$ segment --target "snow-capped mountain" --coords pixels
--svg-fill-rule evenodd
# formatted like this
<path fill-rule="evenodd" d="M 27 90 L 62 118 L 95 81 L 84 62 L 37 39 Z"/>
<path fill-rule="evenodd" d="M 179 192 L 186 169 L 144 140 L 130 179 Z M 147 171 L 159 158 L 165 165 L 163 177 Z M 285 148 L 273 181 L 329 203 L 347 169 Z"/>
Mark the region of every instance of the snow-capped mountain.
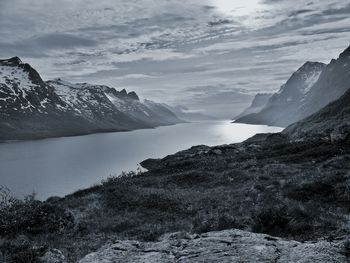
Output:
<path fill-rule="evenodd" d="M 175 113 L 171 111 L 161 103 L 157 103 L 150 100 L 140 100 L 135 92 L 131 92 L 127 93 L 125 89 L 119 92 L 112 88 L 104 86 L 103 89 L 106 95 L 113 104 L 121 111 L 129 115 L 138 120 L 148 123 L 148 124 L 157 126 L 160 125 L 166 125 L 180 122 Z"/>
<path fill-rule="evenodd" d="M 260 112 L 265 106 L 266 104 L 273 94 L 267 93 L 258 93 L 254 98 L 250 106 L 247 108 L 241 113 L 234 118 L 237 119 L 238 119 L 249 114 L 256 113 Z"/>
<path fill-rule="evenodd" d="M 43 81 L 38 73 L 28 64 L 23 63 L 18 57 L 16 57 L 6 60 L 0 60 L 0 105 L 1 115 L 10 116 L 24 114 L 50 114 L 54 113 L 59 114 L 63 109 L 67 109 L 67 105 L 59 98 L 52 88 Z"/>
<path fill-rule="evenodd" d="M 108 120 L 111 122 L 120 121 L 120 119 L 127 117 L 132 121 L 138 124 L 142 124 L 146 127 L 150 127 L 173 124 L 179 122 L 179 120 L 176 115 L 160 104 L 156 103 L 141 102 L 138 96 L 135 92 L 128 92 L 124 89 L 118 92 L 116 89 L 103 85 L 96 85 L 84 83 L 77 83 L 75 84 L 64 81 L 60 79 L 47 81 L 47 84 L 53 87 L 62 100 L 72 107 L 76 114 L 98 123 L 101 120 Z"/>
<path fill-rule="evenodd" d="M 23 63 L 17 56 L 10 59 L 0 60 L 0 141 L 7 140 L 40 138 L 58 136 L 65 136 L 97 132 L 129 130 L 141 128 L 149 128 L 162 125 L 168 125 L 181 122 L 174 113 L 157 103 L 141 102 L 135 92 L 126 93 L 126 90 L 118 91 L 113 88 L 101 85 L 93 85 L 85 83 L 74 84 L 58 79 L 44 82 L 37 71 L 28 64 Z"/>
<path fill-rule="evenodd" d="M 279 126 L 287 126 L 304 118 L 316 112 L 331 102 L 337 99 L 345 93 L 350 87 L 350 46 L 341 54 L 337 60 L 333 60 L 327 65 L 315 62 L 307 62 L 297 71 L 293 74 L 286 84 L 282 86 L 279 92 L 273 95 L 263 109 L 259 112 L 241 117 L 236 122 L 256 124 L 263 124 Z"/>

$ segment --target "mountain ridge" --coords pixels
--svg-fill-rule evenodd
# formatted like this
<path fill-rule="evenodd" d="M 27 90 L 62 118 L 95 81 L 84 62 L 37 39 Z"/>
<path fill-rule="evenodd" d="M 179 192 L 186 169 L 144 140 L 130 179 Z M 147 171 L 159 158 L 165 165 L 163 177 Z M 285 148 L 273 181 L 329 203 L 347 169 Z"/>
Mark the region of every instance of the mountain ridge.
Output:
<path fill-rule="evenodd" d="M 0 125 L 0 141 L 36 139 L 50 137 L 55 137 L 88 134 L 97 132 L 133 130 L 143 128 L 151 128 L 163 125 L 170 125 L 182 122 L 173 112 L 157 103 L 147 105 L 141 101 L 135 92 L 128 92 L 124 89 L 120 91 L 104 85 L 94 85 L 86 83 L 80 83 L 74 84 L 58 79 L 43 81 L 39 73 L 27 63 L 23 63 L 19 57 L 0 60 L 0 114 L 2 118 Z"/>

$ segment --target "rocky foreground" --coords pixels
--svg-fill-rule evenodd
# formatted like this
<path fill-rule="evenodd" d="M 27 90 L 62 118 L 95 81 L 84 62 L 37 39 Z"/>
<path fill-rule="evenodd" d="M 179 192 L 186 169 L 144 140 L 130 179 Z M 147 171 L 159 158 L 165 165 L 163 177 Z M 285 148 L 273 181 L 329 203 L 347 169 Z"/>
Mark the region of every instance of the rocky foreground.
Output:
<path fill-rule="evenodd" d="M 81 263 L 94 263 L 101 262 L 105 263 L 120 262 L 148 263 L 173 262 L 266 262 L 297 262 L 301 263 L 312 262 L 324 263 L 335 262 L 347 262 L 346 253 L 344 250 L 344 240 L 333 242 L 324 241 L 314 242 L 304 242 L 290 241 L 261 234 L 256 234 L 244 231 L 236 230 L 227 230 L 218 232 L 211 232 L 199 235 L 191 235 L 180 233 L 166 235 L 158 242 L 119 241 L 113 244 L 105 246 L 96 252 L 88 255 L 78 262 Z"/>

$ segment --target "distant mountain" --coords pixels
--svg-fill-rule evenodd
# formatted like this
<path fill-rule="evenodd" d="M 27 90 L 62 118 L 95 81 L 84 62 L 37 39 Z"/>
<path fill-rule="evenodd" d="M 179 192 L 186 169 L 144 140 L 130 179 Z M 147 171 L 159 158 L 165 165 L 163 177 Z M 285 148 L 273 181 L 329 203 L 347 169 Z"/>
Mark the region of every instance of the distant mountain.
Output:
<path fill-rule="evenodd" d="M 254 98 L 250 106 L 247 108 L 241 113 L 234 118 L 237 119 L 238 119 L 249 114 L 256 113 L 260 112 L 264 107 L 267 103 L 273 94 L 267 93 L 258 93 Z"/>
<path fill-rule="evenodd" d="M 264 108 L 258 113 L 246 115 L 236 120 L 236 122 L 255 124 L 263 124 L 279 126 L 287 126 L 308 116 L 316 112 L 331 102 L 337 99 L 345 93 L 350 86 L 350 47 L 340 54 L 337 60 L 334 59 L 327 65 L 315 62 L 307 62 L 296 72 L 291 77 L 286 84 L 281 87 L 280 91 L 272 96 Z"/>
<path fill-rule="evenodd" d="M 318 62 L 306 62 L 303 66 L 298 69 L 280 89 L 279 92 L 274 94 L 268 101 L 261 111 L 257 113 L 252 113 L 237 119 L 236 122 L 254 124 L 264 124 L 276 126 L 285 126 L 299 120 L 304 116 L 300 116 L 298 110 L 301 106 L 305 98 L 319 78 L 326 65 Z"/>
<path fill-rule="evenodd" d="M 192 121 L 202 121 L 213 120 L 217 120 L 217 118 L 202 113 L 197 111 L 190 110 L 190 109 L 186 107 L 181 105 L 171 106 L 164 104 L 164 106 L 168 108 L 168 109 L 176 114 L 180 119 L 191 122 Z"/>
<path fill-rule="evenodd" d="M 17 56 L 10 59 L 0 60 L 0 141 L 11 140 L 32 139 L 59 136 L 66 136 L 108 131 L 120 131 L 174 124 L 182 121 L 176 115 L 160 104 L 142 103 L 135 92 L 117 91 L 113 88 L 100 85 L 93 85 L 85 83 L 73 84 L 60 79 L 44 82 L 37 71 L 28 64 L 22 62 Z"/>
<path fill-rule="evenodd" d="M 340 141 L 347 140 L 350 144 L 350 88 L 346 93 L 337 100 L 331 103 L 314 114 L 298 122 L 291 125 L 284 130 L 283 133 L 294 139 L 316 139 L 321 137 L 326 140 L 336 141 Z"/>
<path fill-rule="evenodd" d="M 142 124 L 146 127 L 150 127 L 173 124 L 180 122 L 176 115 L 161 104 L 146 100 L 142 103 L 135 92 L 128 92 L 124 89 L 118 92 L 116 89 L 103 85 L 95 85 L 84 83 L 79 83 L 75 84 L 64 81 L 60 79 L 50 81 L 46 81 L 50 86 L 54 87 L 55 92 L 80 115 L 89 119 L 97 123 L 101 120 L 108 120 L 107 124 L 117 122 L 125 116 L 129 117 L 129 121 L 137 123 L 138 125 Z"/>
<path fill-rule="evenodd" d="M 303 118 L 308 116 L 314 113 L 322 108 L 331 102 L 341 97 L 350 87 L 350 46 L 341 54 L 337 60 L 333 59 L 327 67 L 323 71 L 318 80 L 307 95 L 301 106 L 298 110 L 298 114 Z"/>

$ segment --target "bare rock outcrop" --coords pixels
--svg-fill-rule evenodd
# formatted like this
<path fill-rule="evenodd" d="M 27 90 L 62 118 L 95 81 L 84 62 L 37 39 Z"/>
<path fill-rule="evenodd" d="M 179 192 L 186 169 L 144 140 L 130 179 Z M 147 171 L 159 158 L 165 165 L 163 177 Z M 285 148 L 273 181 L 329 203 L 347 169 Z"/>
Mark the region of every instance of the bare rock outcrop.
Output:
<path fill-rule="evenodd" d="M 324 263 L 333 262 L 348 262 L 344 253 L 344 245 L 342 241 L 334 242 L 323 241 L 315 242 L 300 242 L 281 239 L 262 234 L 257 234 L 239 230 L 226 230 L 218 232 L 211 232 L 200 235 L 191 235 L 180 233 L 166 235 L 158 242 L 119 241 L 113 244 L 105 246 L 95 253 L 92 253 L 81 259 L 79 263 L 96 263 L 101 262 L 105 263 L 120 262 L 148 262 L 152 263 L 169 262 L 279 262 L 297 262 L 301 263 L 312 262 Z"/>

